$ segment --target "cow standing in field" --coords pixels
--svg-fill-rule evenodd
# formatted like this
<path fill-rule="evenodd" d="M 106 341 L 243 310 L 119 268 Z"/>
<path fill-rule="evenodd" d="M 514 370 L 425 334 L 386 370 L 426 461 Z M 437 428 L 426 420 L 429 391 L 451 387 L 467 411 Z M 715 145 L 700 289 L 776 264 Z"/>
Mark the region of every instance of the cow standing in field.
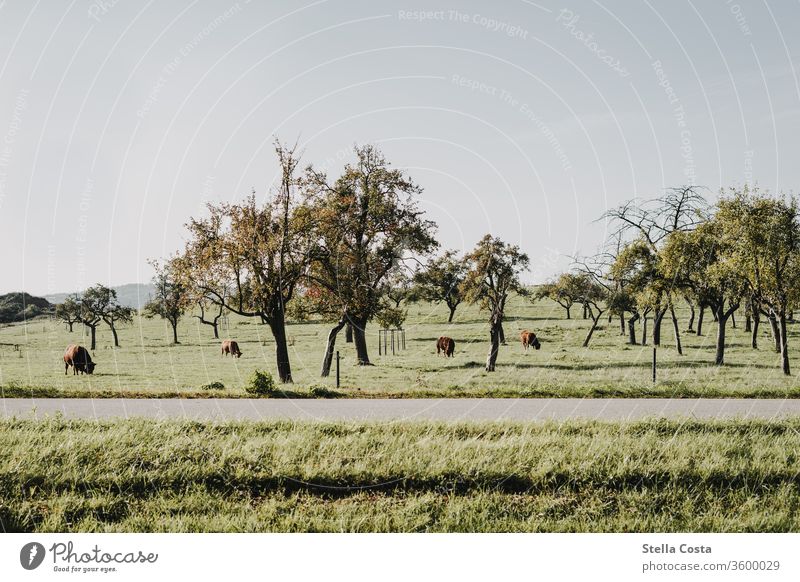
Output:
<path fill-rule="evenodd" d="M 221 350 L 222 355 L 226 356 L 230 353 L 233 357 L 237 358 L 241 357 L 242 353 L 239 347 L 237 342 L 233 340 L 223 340 Z"/>
<path fill-rule="evenodd" d="M 531 332 L 527 330 L 523 330 L 520 335 L 521 341 L 524 349 L 527 353 L 529 347 L 533 346 L 536 350 L 540 349 L 541 345 L 535 333 Z"/>
<path fill-rule="evenodd" d="M 70 366 L 73 366 L 74 376 L 79 373 L 93 374 L 96 365 L 92 360 L 87 350 L 82 346 L 70 344 L 65 351 L 63 358 L 65 365 L 65 376 Z"/>
<path fill-rule="evenodd" d="M 440 336 L 437 341 L 437 356 L 444 352 L 444 357 L 453 357 L 454 350 L 455 346 L 455 342 L 452 338 L 445 336 Z"/>

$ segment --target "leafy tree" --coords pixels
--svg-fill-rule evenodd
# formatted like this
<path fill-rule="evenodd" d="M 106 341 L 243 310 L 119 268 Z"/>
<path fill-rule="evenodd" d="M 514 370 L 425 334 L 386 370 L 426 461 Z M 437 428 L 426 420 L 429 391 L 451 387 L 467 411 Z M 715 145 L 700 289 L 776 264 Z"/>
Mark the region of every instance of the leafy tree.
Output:
<path fill-rule="evenodd" d="M 484 310 L 489 312 L 490 336 L 490 348 L 486 364 L 486 371 L 491 372 L 495 370 L 499 349 L 506 303 L 511 292 L 526 293 L 519 279 L 519 274 L 529 268 L 529 257 L 515 245 L 510 245 L 499 239 L 487 234 L 465 258 L 468 266 L 468 270 L 462 286 L 466 300 L 479 305 Z"/>
<path fill-rule="evenodd" d="M 190 303 L 191 297 L 189 290 L 175 275 L 172 265 L 168 263 L 166 266 L 155 265 L 156 273 L 153 279 L 153 283 L 155 290 L 154 295 L 151 300 L 146 303 L 143 310 L 146 317 L 160 317 L 166 320 L 172 328 L 174 344 L 179 344 L 177 329 L 178 324 Z"/>
<path fill-rule="evenodd" d="M 800 290 L 800 224 L 798 220 L 798 204 L 794 198 L 773 198 L 757 190 L 746 187 L 740 190 L 731 190 L 728 196 L 719 201 L 717 216 L 724 241 L 730 249 L 729 268 L 744 277 L 750 290 L 758 303 L 767 309 L 771 319 L 777 323 L 777 337 L 780 347 L 782 369 L 785 375 L 790 375 L 787 334 L 787 315 L 791 305 L 797 301 Z"/>
<path fill-rule="evenodd" d="M 407 317 L 408 310 L 396 307 L 389 303 L 384 301 L 382 307 L 376 314 L 376 319 L 383 329 L 402 329 L 404 323 Z"/>
<path fill-rule="evenodd" d="M 205 298 L 228 311 L 247 317 L 256 317 L 269 326 L 276 343 L 276 356 L 279 380 L 284 383 L 292 383 L 292 376 L 286 334 L 286 309 L 309 266 L 312 233 L 307 219 L 310 215 L 297 202 L 294 195 L 298 182 L 295 174 L 300 160 L 295 147 L 286 147 L 275 141 L 275 150 L 281 170 L 280 184 L 277 191 L 263 204 L 258 203 L 253 194 L 240 204 L 208 204 L 209 217 L 189 220 L 189 240 L 185 250 L 176 262 L 180 279 Z"/>
<path fill-rule="evenodd" d="M 224 306 L 213 302 L 206 297 L 199 297 L 194 300 L 200 312 L 194 314 L 200 323 L 206 325 L 211 326 L 213 330 L 214 338 L 219 340 L 219 320 L 223 317 L 224 311 Z"/>
<path fill-rule="evenodd" d="M 585 276 L 577 273 L 563 273 L 555 281 L 549 282 L 539 286 L 534 293 L 533 297 L 538 300 L 546 298 L 558 303 L 566 312 L 566 318 L 571 319 L 570 309 L 575 304 L 582 293 L 585 285 Z"/>
<path fill-rule="evenodd" d="M 80 300 L 79 296 L 77 294 L 66 297 L 64 301 L 56 306 L 55 311 L 55 316 L 60 320 L 64 322 L 68 325 L 70 334 L 73 332 L 73 324 L 81 322 L 81 313 Z"/>
<path fill-rule="evenodd" d="M 456 309 L 463 300 L 462 285 L 465 279 L 467 267 L 464 261 L 458 257 L 457 251 L 449 250 L 440 256 L 429 261 L 422 269 L 417 271 L 413 277 L 414 291 L 414 297 L 435 303 L 445 302 L 449 310 L 448 323 L 452 323 Z"/>
<path fill-rule="evenodd" d="M 730 251 L 729 243 L 723 235 L 722 226 L 719 220 L 715 218 L 698 226 L 695 230 L 687 232 L 678 231 L 671 233 L 662 252 L 662 263 L 666 276 L 672 279 L 676 285 L 690 289 L 703 303 L 711 308 L 716 317 L 718 328 L 716 345 L 715 364 L 722 365 L 724 361 L 727 322 L 738 308 L 745 291 L 745 280 L 727 259 Z"/>
<path fill-rule="evenodd" d="M 119 304 L 115 290 L 101 284 L 98 284 L 87 289 L 80 297 L 80 312 L 81 322 L 90 330 L 91 338 L 91 350 L 96 350 L 96 329 L 101 322 L 107 323 L 112 331 L 115 346 L 119 347 L 116 325 L 121 322 L 132 322 L 133 310 Z"/>
<path fill-rule="evenodd" d="M 370 365 L 365 333 L 366 325 L 380 311 L 386 283 L 412 255 L 425 255 L 438 245 L 433 237 L 435 223 L 425 220 L 415 201 L 421 189 L 400 170 L 393 169 L 374 145 L 355 147 L 356 162 L 346 166 L 342 175 L 331 184 L 326 174 L 309 167 L 306 173 L 305 184 L 308 200 L 307 211 L 314 235 L 313 262 L 307 278 L 315 288 L 318 311 L 338 321 L 328 334 L 321 372 L 322 377 L 329 375 L 337 334 L 348 322 L 351 326 L 359 365 Z"/>

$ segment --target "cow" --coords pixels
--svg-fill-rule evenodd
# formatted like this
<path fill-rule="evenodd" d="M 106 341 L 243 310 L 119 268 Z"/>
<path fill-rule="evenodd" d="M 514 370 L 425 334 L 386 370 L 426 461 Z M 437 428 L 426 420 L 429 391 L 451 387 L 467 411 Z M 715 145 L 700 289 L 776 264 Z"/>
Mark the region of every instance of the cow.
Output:
<path fill-rule="evenodd" d="M 455 342 L 452 338 L 445 336 L 440 336 L 437 341 L 437 355 L 444 353 L 444 357 L 453 357 L 454 350 L 455 346 Z"/>
<path fill-rule="evenodd" d="M 93 374 L 96 365 L 92 360 L 87 350 L 82 346 L 71 344 L 66 348 L 63 358 L 65 365 L 65 375 L 67 375 L 69 367 L 73 365 L 73 376 L 79 373 Z"/>
<path fill-rule="evenodd" d="M 230 353 L 233 357 L 237 358 L 241 357 L 242 353 L 236 341 L 230 339 L 222 341 L 221 351 L 222 355 L 226 356 Z"/>
<path fill-rule="evenodd" d="M 541 345 L 535 333 L 531 332 L 527 330 L 523 330 L 520 335 L 521 340 L 524 350 L 527 351 L 530 346 L 533 346 L 536 350 L 540 350 Z"/>

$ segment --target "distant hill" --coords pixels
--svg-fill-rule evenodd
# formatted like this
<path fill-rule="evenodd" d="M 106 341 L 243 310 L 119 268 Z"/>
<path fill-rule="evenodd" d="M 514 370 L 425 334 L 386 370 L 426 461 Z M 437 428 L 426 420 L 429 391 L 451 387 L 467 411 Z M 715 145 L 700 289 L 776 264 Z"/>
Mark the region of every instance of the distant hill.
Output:
<path fill-rule="evenodd" d="M 144 284 L 132 283 L 119 286 L 112 287 L 117 293 L 117 298 L 121 304 L 139 310 L 143 307 L 146 302 L 151 298 L 154 293 L 154 287 L 150 284 Z M 63 302 L 67 296 L 74 294 L 75 293 L 59 293 L 47 295 L 46 299 L 54 304 Z"/>
<path fill-rule="evenodd" d="M 40 315 L 48 315 L 53 313 L 54 307 L 46 298 L 36 297 L 24 292 L 13 292 L 4 295 L 0 295 L 0 323 L 7 323 L 18 322 L 31 319 Z"/>

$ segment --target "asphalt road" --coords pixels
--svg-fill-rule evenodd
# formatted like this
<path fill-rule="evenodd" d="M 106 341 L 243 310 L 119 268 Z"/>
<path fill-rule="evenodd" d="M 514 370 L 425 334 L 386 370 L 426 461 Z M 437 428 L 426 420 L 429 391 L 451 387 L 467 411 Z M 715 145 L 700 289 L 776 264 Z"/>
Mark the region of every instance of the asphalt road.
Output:
<path fill-rule="evenodd" d="M 41 418 L 60 412 L 69 418 L 100 419 L 142 417 L 160 419 L 167 418 L 225 420 L 360 420 L 502 420 L 535 421 L 576 419 L 629 420 L 658 417 L 675 419 L 750 418 L 769 419 L 788 416 L 800 416 L 800 400 L 742 399 L 394 399 L 390 400 L 352 399 L 333 400 L 223 399 L 0 399 L 0 417 Z"/>

